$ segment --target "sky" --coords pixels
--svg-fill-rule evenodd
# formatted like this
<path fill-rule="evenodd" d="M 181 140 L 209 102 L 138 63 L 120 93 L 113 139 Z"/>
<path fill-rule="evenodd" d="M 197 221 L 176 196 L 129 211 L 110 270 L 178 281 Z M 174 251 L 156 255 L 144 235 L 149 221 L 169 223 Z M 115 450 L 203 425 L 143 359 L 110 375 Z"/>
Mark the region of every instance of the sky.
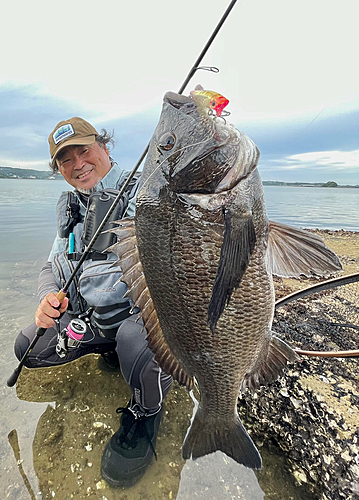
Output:
<path fill-rule="evenodd" d="M 47 170 L 49 158 L 47 137 L 59 121 L 78 115 L 91 122 L 97 129 L 106 128 L 115 131 L 116 146 L 112 154 L 121 167 L 131 170 L 149 141 L 159 118 L 164 94 L 169 90 L 177 92 L 229 4 L 230 0 L 183 0 L 179 2 L 138 0 L 134 2 L 108 0 L 103 3 L 79 0 L 32 0 L 20 0 L 3 4 L 0 28 L 0 165 Z M 261 151 L 260 172 L 263 180 L 322 182 L 333 180 L 341 184 L 359 185 L 359 68 L 358 61 L 359 31 L 357 27 L 359 4 L 357 0 L 238 0 L 200 65 L 219 67 L 219 73 L 198 70 L 183 93 L 188 94 L 198 83 L 227 97 L 230 102 L 226 109 L 232 114 L 226 119 L 252 138 Z"/>

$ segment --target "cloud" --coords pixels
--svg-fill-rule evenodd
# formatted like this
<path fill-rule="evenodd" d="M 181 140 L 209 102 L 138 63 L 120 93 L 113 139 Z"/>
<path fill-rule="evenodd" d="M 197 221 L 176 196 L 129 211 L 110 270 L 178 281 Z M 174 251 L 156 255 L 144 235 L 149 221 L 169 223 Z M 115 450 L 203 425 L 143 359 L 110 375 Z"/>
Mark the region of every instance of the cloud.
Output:
<path fill-rule="evenodd" d="M 348 151 L 329 151 L 311 152 L 294 155 L 288 157 L 288 161 L 293 161 L 297 162 L 305 168 L 312 167 L 339 169 L 355 169 L 359 174 L 359 148 L 358 150 Z"/>
<path fill-rule="evenodd" d="M 359 149 L 348 151 L 316 151 L 285 156 L 280 156 L 266 155 L 261 159 L 260 168 L 261 173 L 264 180 L 274 180 L 291 182 L 325 182 L 329 180 L 335 181 L 339 184 L 344 184 L 359 185 Z"/>
<path fill-rule="evenodd" d="M 44 0 L 21 2 L 21 16 L 18 2 L 5 2 L 2 11 L 3 25 L 0 34 L 0 42 L 3 49 L 0 55 L 0 83 L 14 85 L 32 83 L 37 86 L 40 95 L 55 96 L 105 122 L 158 106 L 165 91 L 178 89 L 228 6 L 225 0 L 212 3 L 210 8 L 203 7 L 205 3 L 183 0 L 175 16 L 169 9 L 167 0 L 128 2 L 106 1 L 106 13 L 101 14 L 84 0 L 62 0 L 60 9 L 57 3 Z M 313 115 L 329 104 L 350 103 L 359 98 L 358 72 L 356 64 L 358 41 L 357 18 L 357 0 L 346 0 L 344 9 L 327 0 L 303 0 L 297 3 L 286 0 L 242 0 L 237 3 L 201 64 L 220 67 L 220 73 L 216 74 L 199 70 L 188 87 L 200 83 L 227 96 L 233 113 L 248 119 L 276 121 L 290 115 L 294 117 Z M 96 37 L 96 42 L 85 41 Z"/>
<path fill-rule="evenodd" d="M 27 169 L 44 170 L 49 170 L 49 160 L 45 158 L 38 161 L 33 161 L 15 160 L 12 158 L 0 157 L 0 165 L 3 166 L 15 167 Z M 44 168 L 45 164 L 47 168 Z"/>
<path fill-rule="evenodd" d="M 0 88 L 0 166 L 31 168 L 47 171 L 49 158 L 48 147 L 48 135 L 59 121 L 75 116 L 81 116 L 91 122 L 99 130 L 106 128 L 115 132 L 116 147 L 113 157 L 126 168 L 132 168 L 149 141 L 156 126 L 161 108 L 160 104 L 148 111 L 113 120 L 105 121 L 79 106 L 77 107 L 65 100 L 45 95 L 40 95 L 35 85 L 21 87 L 9 88 L 10 87 Z"/>

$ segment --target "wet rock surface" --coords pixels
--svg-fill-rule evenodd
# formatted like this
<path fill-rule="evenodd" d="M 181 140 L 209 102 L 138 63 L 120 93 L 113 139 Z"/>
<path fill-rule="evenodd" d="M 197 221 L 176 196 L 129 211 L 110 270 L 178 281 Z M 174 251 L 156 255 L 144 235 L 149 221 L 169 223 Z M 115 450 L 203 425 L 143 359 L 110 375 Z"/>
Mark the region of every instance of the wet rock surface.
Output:
<path fill-rule="evenodd" d="M 292 365 L 285 375 L 268 387 L 263 387 L 252 396 L 248 391 L 239 400 L 239 414 L 257 444 L 270 443 L 280 447 L 286 454 L 287 460 L 285 466 L 293 475 L 297 484 L 305 486 L 315 499 L 328 500 L 353 500 L 359 498 L 359 395 L 358 358 L 311 358 L 303 356 L 302 361 Z M 359 349 L 359 282 L 314 294 L 281 307 L 276 312 L 272 330 L 293 347 L 305 350 L 333 351 Z M 345 274 L 359 273 L 359 233 L 317 231 L 337 253 L 343 264 Z M 313 279 L 303 280 L 286 280 L 276 279 L 276 297 L 284 296 L 296 289 L 309 287 L 319 280 Z"/>

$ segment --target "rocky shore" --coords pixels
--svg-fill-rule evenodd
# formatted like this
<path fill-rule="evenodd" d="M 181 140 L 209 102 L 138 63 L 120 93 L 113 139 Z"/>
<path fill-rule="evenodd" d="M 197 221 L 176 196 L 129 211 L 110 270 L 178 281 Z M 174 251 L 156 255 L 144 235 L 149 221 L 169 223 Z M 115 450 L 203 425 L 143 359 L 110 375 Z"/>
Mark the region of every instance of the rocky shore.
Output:
<path fill-rule="evenodd" d="M 273 443 L 281 448 L 287 456 L 286 467 L 294 477 L 298 485 L 305 485 L 315 500 L 353 500 L 359 498 L 359 393 L 358 358 L 312 358 L 303 356 L 302 361 L 291 366 L 288 372 L 271 386 L 262 388 L 253 395 L 246 393 L 239 400 L 240 415 L 258 445 Z M 290 346 L 305 350 L 320 350 L 325 351 L 359 349 L 359 282 L 308 296 L 283 306 L 276 311 L 273 328 Z M 341 259 L 345 274 L 359 273 L 359 233 L 350 233 L 342 231 L 316 231 L 324 239 L 327 245 L 335 251 Z M 293 280 L 277 279 L 275 284 L 277 299 L 299 288 L 305 288 L 315 283 L 317 279 Z"/>

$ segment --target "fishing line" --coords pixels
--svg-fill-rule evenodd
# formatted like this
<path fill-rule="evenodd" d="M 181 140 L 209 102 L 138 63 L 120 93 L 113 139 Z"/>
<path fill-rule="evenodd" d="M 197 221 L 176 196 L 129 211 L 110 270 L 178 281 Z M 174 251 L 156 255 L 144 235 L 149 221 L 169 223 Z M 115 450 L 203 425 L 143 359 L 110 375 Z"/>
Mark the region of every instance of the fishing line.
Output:
<path fill-rule="evenodd" d="M 188 148 L 203 144 L 209 141 L 214 137 L 215 133 L 213 133 L 209 138 L 199 142 L 186 146 L 183 147 L 175 151 L 161 162 L 154 170 L 145 181 L 142 185 L 141 188 L 146 185 L 146 184 L 162 165 L 164 162 L 168 161 L 171 157 L 180 152 Z"/>
<path fill-rule="evenodd" d="M 310 123 L 304 128 L 303 132 L 307 130 L 312 124 L 321 114 L 327 107 L 328 105 L 327 103 L 324 107 Z"/>

